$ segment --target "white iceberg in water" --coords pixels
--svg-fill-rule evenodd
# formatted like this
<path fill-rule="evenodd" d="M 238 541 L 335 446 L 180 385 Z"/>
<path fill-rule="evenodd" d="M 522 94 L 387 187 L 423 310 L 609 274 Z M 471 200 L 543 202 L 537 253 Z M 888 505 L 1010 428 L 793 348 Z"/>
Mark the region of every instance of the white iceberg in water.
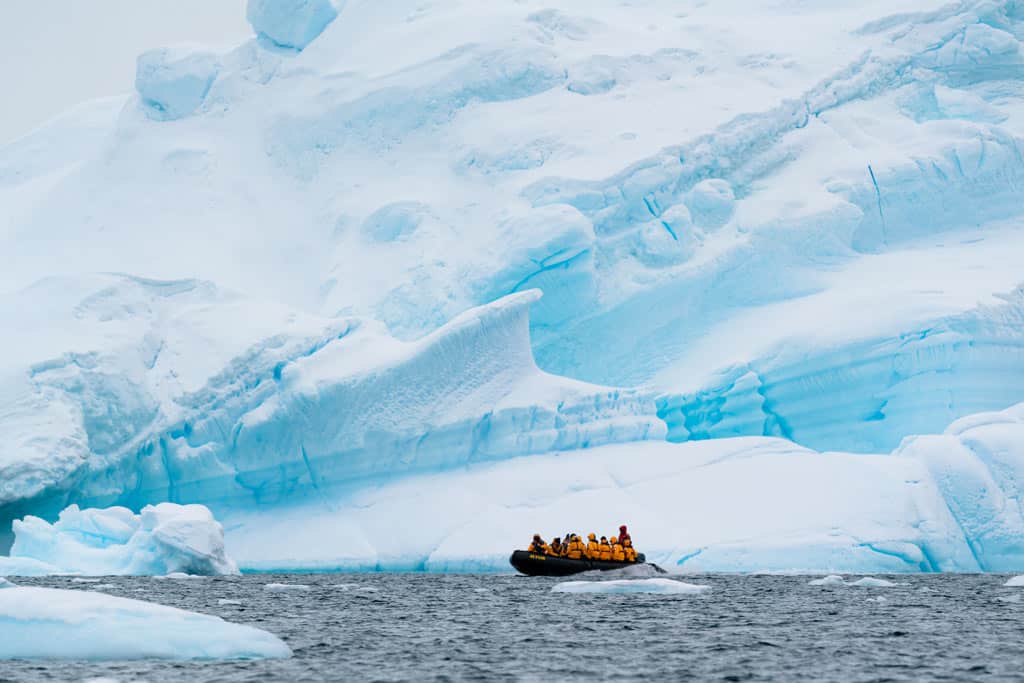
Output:
<path fill-rule="evenodd" d="M 225 554 L 223 529 L 205 506 L 162 503 L 155 506 L 146 506 L 138 515 L 123 507 L 81 510 L 74 504 L 61 512 L 57 522 L 50 524 L 38 517 L 28 516 L 13 523 L 15 538 L 10 558 L 0 557 L 0 571 L 12 575 L 36 575 L 62 573 L 94 575 L 166 575 L 170 574 L 215 575 L 239 573 L 236 564 Z"/>
<path fill-rule="evenodd" d="M 164 659 L 240 659 L 289 657 L 292 651 L 277 636 L 251 626 L 230 623 L 216 617 L 151 603 L 84 591 L 12 586 L 0 591 L 0 659 L 29 658 L 92 660 L 157 658 Z"/>
<path fill-rule="evenodd" d="M 1011 577 L 1003 586 L 1010 587 L 1024 587 L 1024 575 Z"/>
<path fill-rule="evenodd" d="M 808 585 L 817 586 L 838 586 L 861 587 L 872 587 L 876 588 L 901 586 L 907 584 L 903 583 L 898 583 L 873 577 L 864 577 L 858 580 L 850 582 L 845 581 L 842 576 L 836 575 L 828 575 L 828 576 L 810 581 Z"/>
<path fill-rule="evenodd" d="M 653 578 L 649 579 L 602 581 L 570 581 L 557 584 L 550 590 L 559 593 L 586 593 L 609 594 L 644 593 L 665 594 L 689 594 L 700 593 L 710 590 L 709 586 L 692 584 L 670 579 Z"/>

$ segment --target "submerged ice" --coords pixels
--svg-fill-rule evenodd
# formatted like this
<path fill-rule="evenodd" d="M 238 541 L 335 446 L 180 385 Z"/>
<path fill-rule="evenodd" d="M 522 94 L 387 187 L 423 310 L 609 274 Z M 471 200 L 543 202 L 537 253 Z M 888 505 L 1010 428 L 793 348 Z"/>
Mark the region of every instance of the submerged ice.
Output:
<path fill-rule="evenodd" d="M 247 567 L 495 568 L 530 524 L 538 499 L 569 523 L 607 488 L 630 518 L 664 531 L 658 557 L 688 567 L 852 570 L 1015 570 L 1022 566 L 1019 436 L 1024 389 L 1021 186 L 1024 182 L 1023 14 L 1014 0 L 910 1 L 897 11 L 881 0 L 827 9 L 727 0 L 680 13 L 675 3 L 498 3 L 483 11 L 455 1 L 248 0 L 253 38 L 231 50 L 156 47 L 140 56 L 131 98 L 80 107 L 0 150 L 0 250 L 19 255 L 0 274 L 0 326 L 9 330 L 0 359 L 0 525 L 29 515 L 52 521 L 66 508 L 200 503 L 231 523 L 226 540 Z M 677 493 L 657 487 L 643 498 L 631 473 L 634 453 L 646 454 L 693 495 L 680 505 L 707 528 L 667 527 Z M 398 491 L 392 510 L 437 519 L 436 527 L 405 539 L 386 503 Z M 565 481 L 536 483 L 525 476 L 549 467 L 554 452 L 581 466 Z M 22 570 L 69 569 L 56 549 L 20 555 Z M 441 491 L 465 477 L 475 486 L 453 501 Z M 753 484 L 766 477 L 787 495 L 781 502 Z M 493 541 L 468 545 L 469 528 Z M 72 538 L 40 526 L 40 538 Z M 489 478 L 498 470 L 519 489 Z"/>

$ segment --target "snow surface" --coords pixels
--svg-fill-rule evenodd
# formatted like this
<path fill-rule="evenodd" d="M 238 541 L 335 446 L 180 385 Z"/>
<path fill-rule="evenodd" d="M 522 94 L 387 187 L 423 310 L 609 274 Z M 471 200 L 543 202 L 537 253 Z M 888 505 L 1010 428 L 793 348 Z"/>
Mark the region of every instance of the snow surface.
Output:
<path fill-rule="evenodd" d="M 162 504 L 144 507 L 139 515 L 121 507 L 82 510 L 75 504 L 62 511 L 53 525 L 37 517 L 28 516 L 13 523 L 15 538 L 10 557 L 0 557 L 0 571 L 10 575 L 75 574 L 98 575 L 171 575 L 176 572 L 198 575 L 238 574 L 238 567 L 225 555 L 223 529 L 203 505 Z"/>
<path fill-rule="evenodd" d="M 274 635 L 254 627 L 226 622 L 220 618 L 156 604 L 91 592 L 30 587 L 8 587 L 0 591 L 0 658 L 101 660 L 150 659 L 241 659 L 289 657 L 292 653 L 287 645 Z"/>
<path fill-rule="evenodd" d="M 729 0 L 684 7 L 673 1 L 250 0 L 247 15 L 256 36 L 230 51 L 155 49 L 140 57 L 136 95 L 81 106 L 0 150 L 0 251 L 13 257 L 0 269 L 0 534 L 9 520 L 33 515 L 52 521 L 68 505 L 204 504 L 229 523 L 244 566 L 496 567 L 529 523 L 542 521 L 531 505 L 563 502 L 555 525 L 619 524 L 612 514 L 650 523 L 666 547 L 655 549 L 686 568 L 1021 569 L 1020 401 L 1024 400 L 1024 14 L 1015 0 L 866 0 L 825 5 L 796 0 Z M 655 488 L 651 501 L 626 496 L 613 512 L 578 498 L 615 470 L 613 491 L 628 491 L 635 462 L 659 462 L 677 489 Z M 382 511 L 388 495 L 415 522 Z M 469 531 L 493 533 L 474 556 Z M 538 479 L 555 461 L 581 467 Z M 419 528 L 437 510 L 437 529 Z"/>
<path fill-rule="evenodd" d="M 648 578 L 643 579 L 600 581 L 569 581 L 556 584 L 550 591 L 557 593 L 624 594 L 644 593 L 670 595 L 703 593 L 711 588 L 707 586 L 693 584 L 671 579 Z"/>

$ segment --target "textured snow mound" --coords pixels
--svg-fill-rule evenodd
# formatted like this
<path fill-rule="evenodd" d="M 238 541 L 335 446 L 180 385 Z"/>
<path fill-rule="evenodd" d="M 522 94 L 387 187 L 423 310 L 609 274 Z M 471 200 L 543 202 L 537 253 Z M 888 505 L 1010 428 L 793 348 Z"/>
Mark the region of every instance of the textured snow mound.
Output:
<path fill-rule="evenodd" d="M 288 657 L 292 652 L 283 641 L 268 632 L 249 626 L 230 623 L 219 618 L 155 604 L 92 592 L 29 587 L 12 587 L 0 591 L 0 659 L 24 658 L 31 659 L 117 660 L 140 659 L 243 659 Z"/>
<path fill-rule="evenodd" d="M 338 12 L 331 0 L 249 0 L 247 8 L 247 19 L 257 33 L 281 47 L 302 50 L 319 35 L 337 17 Z M 340 0 L 343 7 L 345 0 Z"/>
<path fill-rule="evenodd" d="M 89 509 L 81 510 L 75 504 L 61 512 L 58 520 L 52 525 L 39 518 L 30 516 L 13 522 L 15 538 L 10 558 L 0 558 L 0 569 L 9 574 L 73 573 L 91 575 L 163 575 L 178 572 L 196 575 L 238 574 L 238 567 L 225 553 L 223 529 L 207 508 L 201 505 L 162 504 L 144 507 L 140 514 L 134 514 L 126 508 Z"/>
<path fill-rule="evenodd" d="M 600 581 L 573 581 L 558 583 L 550 590 L 557 593 L 623 594 L 643 593 L 662 594 L 668 595 L 701 593 L 710 590 L 709 586 L 692 584 L 672 579 L 665 579 L 652 578 L 644 579 Z"/>
<path fill-rule="evenodd" d="M 138 57 L 135 87 L 144 104 L 154 118 L 168 120 L 181 118 L 194 112 L 203 102 L 220 69 L 220 62 L 218 56 L 208 51 L 164 48 L 145 52 Z"/>
<path fill-rule="evenodd" d="M 1009 579 L 1004 585 L 1008 587 L 1024 587 L 1024 576 L 1016 576 Z"/>

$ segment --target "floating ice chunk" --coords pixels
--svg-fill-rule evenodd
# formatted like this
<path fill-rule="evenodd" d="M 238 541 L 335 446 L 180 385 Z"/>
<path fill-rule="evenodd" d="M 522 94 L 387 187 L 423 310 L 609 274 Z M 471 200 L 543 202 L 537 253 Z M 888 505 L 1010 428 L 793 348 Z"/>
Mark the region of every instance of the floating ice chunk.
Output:
<path fill-rule="evenodd" d="M 221 598 L 217 600 L 218 605 L 224 606 L 233 605 L 241 605 L 244 603 L 239 600 Z"/>
<path fill-rule="evenodd" d="M 3 577 L 0 577 L 0 589 L 8 588 L 12 588 L 17 585 Z"/>
<path fill-rule="evenodd" d="M 849 586 L 864 587 L 895 587 L 907 584 L 893 582 L 886 580 L 873 577 L 865 577 L 848 584 Z"/>
<path fill-rule="evenodd" d="M 165 659 L 242 659 L 291 656 L 290 649 L 278 637 L 254 627 L 230 623 L 216 617 L 156 604 L 92 592 L 30 587 L 16 587 L 0 592 L 0 659 L 33 658 L 94 660 L 158 658 Z"/>
<path fill-rule="evenodd" d="M 810 581 L 808 585 L 817 586 L 839 586 L 862 587 L 893 587 L 907 584 L 897 583 L 873 577 L 864 577 L 856 581 L 846 582 L 841 575 L 828 575 L 828 576 Z"/>
<path fill-rule="evenodd" d="M 1024 575 L 1011 577 L 1003 586 L 1010 587 L 1024 587 Z"/>
<path fill-rule="evenodd" d="M 560 593 L 586 593 L 609 594 L 642 593 L 667 594 L 687 594 L 700 593 L 710 589 L 710 586 L 691 584 L 671 579 L 651 578 L 649 579 L 635 579 L 604 581 L 570 581 L 557 584 L 550 590 Z"/>
<path fill-rule="evenodd" d="M 220 70 L 220 59 L 212 52 L 182 48 L 162 48 L 144 52 L 137 58 L 135 87 L 147 108 L 147 113 L 154 118 L 169 120 L 182 118 L 192 113 L 201 105 Z"/>
<path fill-rule="evenodd" d="M 843 586 L 847 585 L 842 576 L 838 575 L 829 575 L 822 578 L 811 580 L 808 585 L 817 586 Z"/>
<path fill-rule="evenodd" d="M 73 583 L 95 584 L 100 582 L 100 579 L 92 578 L 74 578 L 70 581 Z"/>
<path fill-rule="evenodd" d="M 1008 596 L 1001 596 L 996 598 L 1002 602 L 1011 603 L 1019 603 L 1022 601 L 1022 597 L 1021 593 L 1015 593 Z"/>
<path fill-rule="evenodd" d="M 0 569 L 9 574 L 18 574 L 20 569 L 31 575 L 62 573 L 93 575 L 164 575 L 178 573 L 201 575 L 238 574 L 237 566 L 227 556 L 224 548 L 223 529 L 205 506 L 162 503 L 155 506 L 146 506 L 138 516 L 125 508 L 89 509 L 81 510 L 74 504 L 61 512 L 58 521 L 51 525 L 40 518 L 29 516 L 12 524 L 16 538 L 11 550 L 11 558 L 0 563 Z"/>
<path fill-rule="evenodd" d="M 155 579 L 172 579 L 176 580 L 200 578 L 199 576 L 185 573 L 183 572 L 172 572 L 162 576 L 154 576 Z"/>
<path fill-rule="evenodd" d="M 247 20 L 260 37 L 265 38 L 280 47 L 301 50 L 321 34 L 326 27 L 337 17 L 338 10 L 330 0 L 249 0 L 247 8 Z M 343 8 L 346 0 L 340 0 L 339 5 Z"/>
<path fill-rule="evenodd" d="M 873 597 L 867 598 L 867 602 L 882 603 L 888 602 L 886 597 L 882 596 Z"/>
<path fill-rule="evenodd" d="M 294 584 L 270 583 L 264 586 L 265 590 L 271 592 L 307 591 L 310 590 L 310 586 L 303 584 Z"/>

